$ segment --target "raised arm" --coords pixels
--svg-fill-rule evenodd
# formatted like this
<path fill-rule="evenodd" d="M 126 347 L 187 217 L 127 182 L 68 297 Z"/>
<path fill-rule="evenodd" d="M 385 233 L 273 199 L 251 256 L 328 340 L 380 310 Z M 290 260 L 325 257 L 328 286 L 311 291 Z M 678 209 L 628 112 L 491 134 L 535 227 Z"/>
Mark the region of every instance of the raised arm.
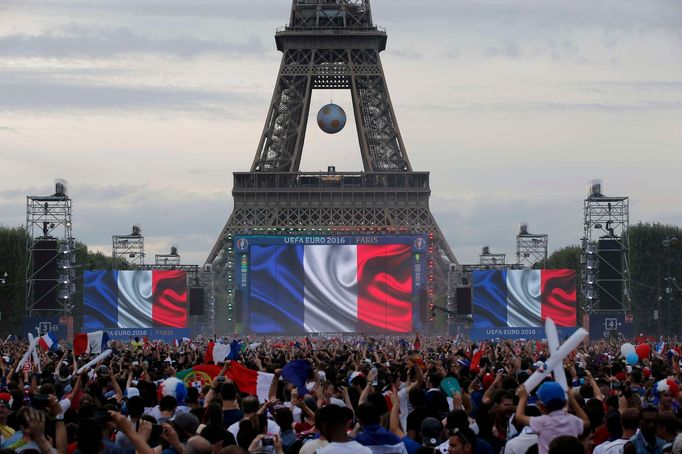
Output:
<path fill-rule="evenodd" d="M 528 426 L 530 423 L 530 417 L 525 415 L 525 410 L 528 398 L 528 394 L 524 385 L 520 385 L 517 390 L 517 394 L 519 398 L 518 404 L 516 408 L 515 419 L 516 422 L 524 426 Z"/>
<path fill-rule="evenodd" d="M 276 399 L 277 395 L 278 386 L 279 380 L 281 373 L 281 369 L 275 369 L 273 379 L 270 385 L 268 393 L 268 400 L 271 400 Z"/>
<path fill-rule="evenodd" d="M 390 414 L 390 431 L 402 439 L 405 437 L 405 432 L 402 430 L 400 422 L 400 403 L 399 398 L 397 392 L 393 391 L 390 395 L 392 406 Z"/>
<path fill-rule="evenodd" d="M 576 416 L 580 418 L 583 422 L 584 427 L 584 431 L 589 430 L 590 426 L 590 422 L 588 417 L 582 408 L 575 399 L 572 391 L 568 391 L 568 399 L 569 407 L 572 409 Z"/>

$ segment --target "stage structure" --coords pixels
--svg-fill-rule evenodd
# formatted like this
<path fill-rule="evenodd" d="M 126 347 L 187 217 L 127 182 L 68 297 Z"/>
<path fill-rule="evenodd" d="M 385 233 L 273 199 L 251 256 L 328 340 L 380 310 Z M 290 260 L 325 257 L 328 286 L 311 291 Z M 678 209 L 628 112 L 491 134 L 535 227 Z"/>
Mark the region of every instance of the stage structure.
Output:
<path fill-rule="evenodd" d="M 235 173 L 233 187 L 234 209 L 207 259 L 213 266 L 217 297 L 222 307 L 240 311 L 235 303 L 242 295 L 235 295 L 234 284 L 235 267 L 234 240 L 236 235 L 293 235 L 297 236 L 362 235 L 426 235 L 428 243 L 428 299 L 447 297 L 447 278 L 449 267 L 457 261 L 429 209 L 429 173 L 413 171 L 400 133 L 379 54 L 386 48 L 387 33 L 373 23 L 370 0 L 293 0 L 289 25 L 275 33 L 277 49 L 284 53 L 268 114 L 250 172 Z M 339 172 L 331 166 L 324 172 L 300 172 L 300 166 L 313 89 L 350 89 L 363 167 L 363 171 Z M 219 314 L 218 319 L 234 319 L 234 314 Z"/>
<path fill-rule="evenodd" d="M 496 253 L 491 253 L 489 246 L 483 246 L 481 250 L 481 254 L 479 256 L 479 264 L 483 266 L 497 266 L 499 265 L 504 267 L 506 263 L 506 254 Z"/>
<path fill-rule="evenodd" d="M 523 267 L 532 269 L 540 266 L 545 267 L 548 256 L 548 234 L 531 234 L 528 230 L 528 225 L 521 222 L 518 234 L 516 238 L 517 250 L 517 264 Z"/>
<path fill-rule="evenodd" d="M 125 235 L 116 235 L 112 236 L 112 264 L 114 270 L 125 266 L 128 269 L 141 269 L 144 265 L 145 254 L 144 251 L 144 235 L 143 237 L 140 225 L 133 225 L 131 234 Z"/>
<path fill-rule="evenodd" d="M 28 316 L 45 315 L 70 315 L 74 307 L 72 299 L 76 291 L 75 284 L 75 268 L 76 262 L 75 241 L 72 235 L 72 200 L 68 197 L 66 183 L 59 179 L 55 185 L 55 194 L 45 196 L 27 196 L 27 208 L 26 229 L 27 233 L 26 306 Z"/>
<path fill-rule="evenodd" d="M 630 286 L 629 259 L 629 244 L 627 234 L 629 223 L 629 198 L 604 196 L 601 182 L 595 181 L 590 183 L 587 197 L 584 201 L 584 234 L 582 239 L 581 276 L 582 292 L 585 298 L 585 310 L 588 314 L 607 313 L 624 315 L 630 310 L 628 291 Z"/>

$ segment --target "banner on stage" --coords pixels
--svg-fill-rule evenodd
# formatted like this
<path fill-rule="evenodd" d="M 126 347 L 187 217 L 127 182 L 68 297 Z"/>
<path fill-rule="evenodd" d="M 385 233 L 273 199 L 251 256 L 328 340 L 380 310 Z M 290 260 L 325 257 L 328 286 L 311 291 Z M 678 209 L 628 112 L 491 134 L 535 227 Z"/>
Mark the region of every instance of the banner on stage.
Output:
<path fill-rule="evenodd" d="M 488 328 L 472 327 L 469 332 L 469 335 L 472 340 L 511 339 L 519 340 L 520 339 L 537 340 L 546 338 L 544 327 L 494 327 Z M 558 327 L 560 339 L 566 338 L 572 334 L 578 327 Z"/>
<path fill-rule="evenodd" d="M 190 337 L 190 328 L 111 328 L 107 329 L 103 329 L 108 333 L 111 340 L 128 341 L 137 337 L 141 339 L 146 337 L 151 341 L 161 340 L 165 343 L 171 343 L 175 340 L 185 337 Z"/>

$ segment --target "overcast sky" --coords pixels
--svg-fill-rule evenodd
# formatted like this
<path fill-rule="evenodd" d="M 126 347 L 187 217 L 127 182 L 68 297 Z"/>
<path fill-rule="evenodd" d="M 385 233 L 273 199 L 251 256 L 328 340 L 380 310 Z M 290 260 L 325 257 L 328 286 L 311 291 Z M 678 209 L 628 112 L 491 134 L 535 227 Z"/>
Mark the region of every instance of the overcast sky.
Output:
<path fill-rule="evenodd" d="M 582 235 L 582 205 L 589 179 L 601 178 L 606 195 L 631 197 L 631 224 L 641 221 L 682 225 L 682 3 L 678 0 L 470 0 L 372 0 L 374 21 L 388 29 L 389 41 L 382 58 L 396 114 L 413 169 L 431 171 L 431 208 L 460 263 L 476 263 L 483 244 L 515 261 L 515 239 L 519 222 L 527 221 L 531 232 L 549 234 L 550 251 L 577 242 Z M 25 196 L 50 194 L 55 177 L 68 180 L 73 201 L 75 237 L 110 255 L 112 235 L 128 233 L 133 223 L 142 224 L 148 258 L 177 245 L 185 263 L 203 263 L 231 211 L 232 171 L 249 171 L 261 133 L 280 61 L 272 35 L 289 18 L 290 0 L 0 0 L 0 223 L 14 227 L 25 223 Z M 308 129 L 301 169 L 362 170 L 354 123 L 349 121 L 345 131 L 335 136 L 324 135 L 313 123 Z M 349 92 L 342 91 L 314 92 L 311 114 L 332 98 L 352 115 Z"/>

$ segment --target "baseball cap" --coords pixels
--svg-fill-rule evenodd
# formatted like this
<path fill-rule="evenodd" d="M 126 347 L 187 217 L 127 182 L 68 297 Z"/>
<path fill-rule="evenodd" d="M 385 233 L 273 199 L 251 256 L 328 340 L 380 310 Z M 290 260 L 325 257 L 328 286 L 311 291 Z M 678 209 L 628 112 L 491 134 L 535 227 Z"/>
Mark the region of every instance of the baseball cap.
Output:
<path fill-rule="evenodd" d="M 550 382 L 546 382 L 541 385 L 536 393 L 540 401 L 543 405 L 547 405 L 551 402 L 557 400 L 564 402 L 566 401 L 566 394 L 561 385 L 556 382 Z"/>
<path fill-rule="evenodd" d="M 420 435 L 423 445 L 433 447 L 437 446 L 443 442 L 443 425 L 439 420 L 433 417 L 427 417 L 422 422 L 420 429 Z"/>

